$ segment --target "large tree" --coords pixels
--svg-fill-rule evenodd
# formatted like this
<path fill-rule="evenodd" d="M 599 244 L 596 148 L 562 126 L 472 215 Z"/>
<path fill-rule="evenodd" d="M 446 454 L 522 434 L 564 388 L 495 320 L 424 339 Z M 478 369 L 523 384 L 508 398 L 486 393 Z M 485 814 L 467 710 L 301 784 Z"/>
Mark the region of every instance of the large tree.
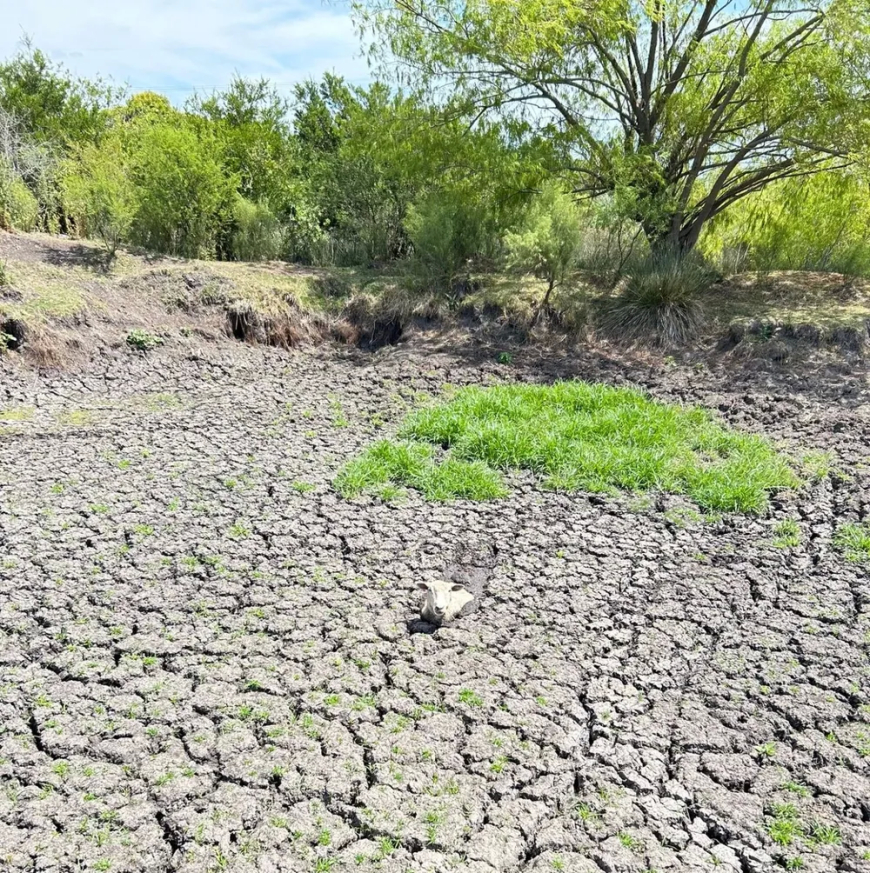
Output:
<path fill-rule="evenodd" d="M 364 0 L 357 7 L 363 31 L 370 28 L 414 79 L 462 93 L 484 113 L 512 114 L 548 137 L 580 196 L 612 195 L 624 214 L 640 222 L 654 248 L 692 249 L 706 222 L 736 202 L 777 180 L 846 166 L 870 136 L 870 12 L 864 0 L 466 0 Z"/>

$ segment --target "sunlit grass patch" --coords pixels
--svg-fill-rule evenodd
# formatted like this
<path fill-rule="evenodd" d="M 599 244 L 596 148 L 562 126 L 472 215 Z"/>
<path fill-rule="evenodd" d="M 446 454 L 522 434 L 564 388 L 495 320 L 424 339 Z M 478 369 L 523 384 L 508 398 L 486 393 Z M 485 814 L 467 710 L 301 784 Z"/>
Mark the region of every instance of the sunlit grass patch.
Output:
<path fill-rule="evenodd" d="M 463 496 L 482 500 L 506 494 L 499 473 L 511 470 L 531 470 L 547 487 L 568 491 L 612 492 L 620 489 L 634 491 L 657 490 L 686 495 L 707 510 L 759 512 L 765 508 L 770 491 L 800 484 L 788 460 L 762 437 L 736 432 L 721 425 L 705 410 L 656 402 L 639 390 L 579 382 L 561 382 L 550 386 L 518 385 L 459 389 L 448 402 L 411 413 L 400 428 L 399 441 L 381 441 L 343 468 L 335 484 L 347 497 L 389 483 L 416 488 L 432 500 Z"/>
<path fill-rule="evenodd" d="M 498 472 L 480 461 L 466 461 L 450 456 L 440 464 L 435 461 L 435 450 L 431 445 L 406 441 L 393 442 L 385 440 L 377 443 L 359 457 L 345 466 L 336 479 L 336 487 L 345 497 L 353 497 L 365 491 L 396 496 L 390 485 L 410 487 L 421 491 L 428 500 L 446 500 L 460 498 L 483 500 L 506 496 L 507 491 Z"/>

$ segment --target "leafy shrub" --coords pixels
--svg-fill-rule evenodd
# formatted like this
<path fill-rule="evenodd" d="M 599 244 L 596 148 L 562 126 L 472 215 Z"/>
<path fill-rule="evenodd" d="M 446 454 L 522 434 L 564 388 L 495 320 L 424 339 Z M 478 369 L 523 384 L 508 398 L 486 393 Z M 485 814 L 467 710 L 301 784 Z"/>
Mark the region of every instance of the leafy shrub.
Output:
<path fill-rule="evenodd" d="M 284 244 L 284 231 L 278 219 L 265 203 L 255 203 L 242 197 L 237 197 L 233 207 L 233 229 L 231 239 L 231 251 L 234 258 L 241 261 L 250 261 L 273 260 L 281 255 Z"/>
<path fill-rule="evenodd" d="M 867 195 L 867 171 L 850 170 L 839 172 L 830 171 L 808 178 L 800 178 L 774 184 L 733 207 L 715 222 L 701 241 L 703 252 L 721 262 L 723 270 L 811 270 L 870 276 L 870 199 Z"/>
<path fill-rule="evenodd" d="M 414 264 L 425 284 L 434 291 L 447 292 L 456 277 L 469 270 L 472 260 L 492 249 L 495 239 L 492 217 L 485 203 L 467 191 L 458 188 L 450 190 L 437 190 L 429 193 L 410 206 L 405 221 L 405 228 L 413 245 Z"/>
<path fill-rule="evenodd" d="M 710 271 L 698 258 L 667 254 L 651 256 L 636 263 L 628 268 L 628 275 L 616 297 L 604 302 L 603 325 L 609 332 L 632 339 L 651 337 L 667 342 L 684 342 L 699 325 L 702 314 L 700 297 L 714 279 Z"/>
<path fill-rule="evenodd" d="M 37 199 L 19 175 L 0 157 L 0 228 L 17 229 L 25 232 L 34 230 L 37 226 L 39 215 L 39 204 Z"/>
<path fill-rule="evenodd" d="M 153 334 L 143 329 L 134 329 L 127 334 L 126 341 L 128 345 L 135 349 L 142 351 L 148 351 L 158 346 L 163 344 L 164 340 L 159 336 Z"/>
<path fill-rule="evenodd" d="M 200 136 L 189 125 L 158 123 L 142 129 L 136 139 L 132 160 L 131 174 L 137 189 L 137 206 L 131 229 L 131 240 L 150 250 L 189 257 L 215 257 L 220 233 L 229 220 L 230 207 L 234 198 L 235 180 L 225 175 L 217 152 L 217 142 L 204 135 Z"/>
<path fill-rule="evenodd" d="M 66 163 L 62 183 L 66 208 L 81 235 L 89 237 L 97 236 L 102 241 L 109 255 L 113 256 L 120 244 L 128 239 L 137 208 L 136 194 L 130 178 L 127 157 L 118 138 L 106 138 L 100 146 L 86 145 L 78 148 Z"/>
<path fill-rule="evenodd" d="M 509 255 L 509 262 L 512 267 L 531 272 L 547 281 L 548 287 L 540 306 L 544 308 L 548 305 L 551 292 L 556 284 L 564 282 L 567 275 L 576 265 L 581 239 L 580 211 L 573 199 L 551 182 L 530 204 L 518 229 L 506 235 L 505 240 Z"/>

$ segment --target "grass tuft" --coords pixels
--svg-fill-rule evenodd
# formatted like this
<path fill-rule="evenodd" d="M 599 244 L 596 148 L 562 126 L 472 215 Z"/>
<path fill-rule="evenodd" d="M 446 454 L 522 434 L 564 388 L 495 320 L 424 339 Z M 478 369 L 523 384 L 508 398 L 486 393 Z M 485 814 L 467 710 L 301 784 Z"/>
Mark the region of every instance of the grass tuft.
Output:
<path fill-rule="evenodd" d="M 619 489 L 635 491 L 658 490 L 687 495 L 707 510 L 759 512 L 766 507 L 770 490 L 797 486 L 798 479 L 788 462 L 765 439 L 725 429 L 705 410 L 658 403 L 639 390 L 579 382 L 560 382 L 550 386 L 523 385 L 461 388 L 448 402 L 411 413 L 400 430 L 400 441 L 381 441 L 344 467 L 336 481 L 336 488 L 347 497 L 391 483 L 418 489 L 429 499 L 445 500 L 454 497 L 489 499 L 507 494 L 499 472 L 523 468 L 535 472 L 547 487 L 568 491 L 610 492 Z M 436 447 L 445 450 L 444 460 L 436 461 Z"/>
<path fill-rule="evenodd" d="M 774 531 L 775 537 L 772 544 L 776 547 L 784 549 L 789 548 L 794 548 L 800 545 L 800 528 L 797 522 L 793 519 L 786 519 L 774 526 Z"/>
<path fill-rule="evenodd" d="M 834 545 L 845 554 L 846 559 L 855 563 L 870 563 L 870 522 L 860 523 L 846 523 L 839 526 L 834 537 Z"/>
<path fill-rule="evenodd" d="M 711 272 L 698 259 L 664 255 L 646 259 L 637 263 L 632 269 L 621 293 L 605 304 L 603 325 L 609 332 L 632 339 L 654 336 L 667 343 L 685 342 L 697 329 L 703 316 L 699 298 L 712 282 Z"/>

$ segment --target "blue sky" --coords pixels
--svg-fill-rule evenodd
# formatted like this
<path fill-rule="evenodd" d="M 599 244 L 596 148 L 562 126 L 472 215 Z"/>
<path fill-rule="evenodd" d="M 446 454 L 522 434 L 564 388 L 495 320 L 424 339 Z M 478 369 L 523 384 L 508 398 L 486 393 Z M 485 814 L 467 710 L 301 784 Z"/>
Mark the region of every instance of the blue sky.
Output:
<path fill-rule="evenodd" d="M 355 82 L 364 83 L 369 75 L 345 4 L 315 0 L 111 0 L 0 0 L 0 59 L 13 55 L 24 33 L 31 36 L 36 46 L 77 74 L 89 77 L 99 74 L 130 85 L 133 90 L 153 90 L 165 93 L 175 103 L 182 103 L 193 91 L 208 92 L 226 85 L 235 71 L 247 76 L 266 76 L 275 82 L 283 93 L 288 94 L 296 81 L 332 70 Z"/>

